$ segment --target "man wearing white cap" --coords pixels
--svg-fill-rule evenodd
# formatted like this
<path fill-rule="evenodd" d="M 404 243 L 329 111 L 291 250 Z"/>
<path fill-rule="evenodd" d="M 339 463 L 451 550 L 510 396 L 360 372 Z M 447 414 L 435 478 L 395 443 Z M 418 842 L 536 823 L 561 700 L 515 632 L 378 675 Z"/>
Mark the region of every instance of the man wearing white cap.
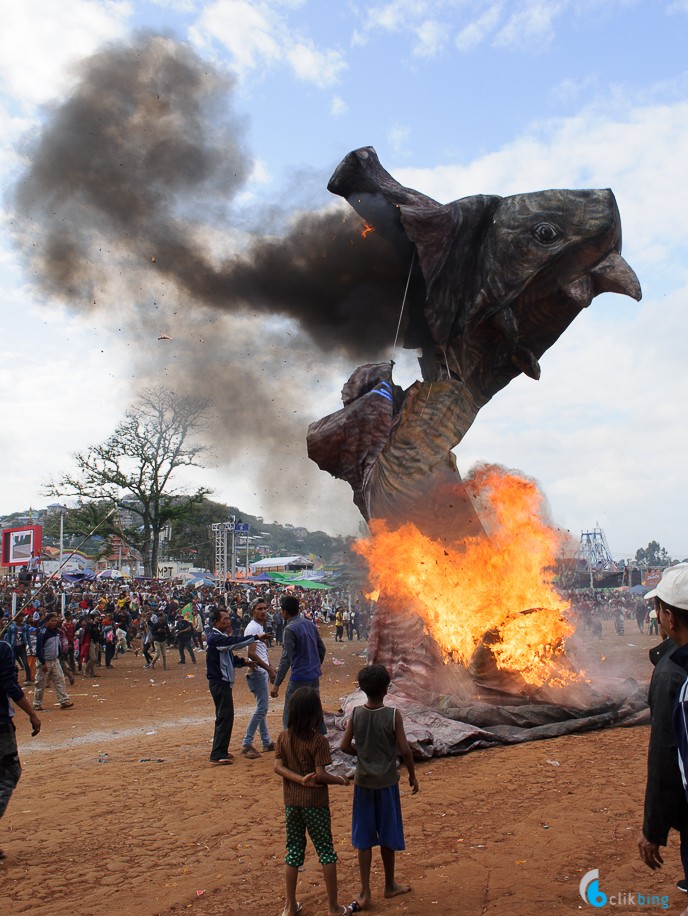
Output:
<path fill-rule="evenodd" d="M 688 892 L 688 807 L 680 770 L 677 740 L 673 720 L 675 701 L 688 676 L 688 563 L 683 563 L 666 569 L 658 586 L 644 597 L 654 600 L 663 642 L 650 651 L 650 659 L 655 668 L 652 676 L 648 698 L 651 710 L 651 729 L 648 753 L 648 767 L 642 832 L 638 844 L 641 859 L 653 870 L 662 866 L 663 862 L 659 847 L 666 846 L 669 830 L 676 829 L 680 834 L 680 850 L 685 877 L 676 884 L 681 891 Z"/>

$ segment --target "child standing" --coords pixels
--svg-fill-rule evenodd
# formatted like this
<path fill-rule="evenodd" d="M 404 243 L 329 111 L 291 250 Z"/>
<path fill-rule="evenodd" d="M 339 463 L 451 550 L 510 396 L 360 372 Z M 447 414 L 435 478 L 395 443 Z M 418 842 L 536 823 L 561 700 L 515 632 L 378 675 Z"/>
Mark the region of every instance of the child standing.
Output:
<path fill-rule="evenodd" d="M 347 916 L 356 910 L 339 904 L 337 898 L 336 854 L 333 846 L 327 784 L 348 785 L 346 777 L 328 773 L 324 768 L 332 762 L 328 741 L 319 731 L 323 716 L 319 693 L 312 687 L 303 687 L 295 691 L 290 699 L 288 710 L 288 728 L 278 736 L 275 754 L 275 773 L 283 777 L 284 801 L 286 813 L 286 891 L 287 901 L 282 916 L 294 916 L 303 908 L 296 900 L 298 870 L 303 864 L 306 845 L 306 830 L 310 836 L 322 866 L 330 915 L 335 916 Z"/>
<path fill-rule="evenodd" d="M 419 791 L 412 754 L 404 732 L 402 716 L 394 707 L 383 705 L 390 681 L 389 674 L 384 666 L 373 665 L 362 669 L 358 675 L 359 688 L 366 694 L 367 702 L 353 710 L 341 744 L 341 752 L 357 756 L 352 819 L 352 844 L 358 851 L 361 891 L 357 901 L 361 909 L 365 909 L 371 901 L 370 876 L 373 846 L 379 845 L 385 876 L 384 896 L 388 898 L 409 892 L 412 888 L 395 882 L 395 853 L 405 848 L 398 781 L 397 756 L 400 754 L 407 768 L 413 795 Z"/>

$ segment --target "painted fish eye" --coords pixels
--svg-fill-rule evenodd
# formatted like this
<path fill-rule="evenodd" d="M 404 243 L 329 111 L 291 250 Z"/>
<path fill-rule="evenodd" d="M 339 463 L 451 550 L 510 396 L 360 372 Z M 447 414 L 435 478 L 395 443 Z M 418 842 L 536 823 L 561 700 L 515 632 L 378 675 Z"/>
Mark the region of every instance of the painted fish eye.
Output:
<path fill-rule="evenodd" d="M 561 235 L 560 230 L 554 224 L 547 222 L 541 222 L 534 227 L 532 231 L 533 235 L 537 241 L 545 245 L 553 243 L 559 239 Z"/>

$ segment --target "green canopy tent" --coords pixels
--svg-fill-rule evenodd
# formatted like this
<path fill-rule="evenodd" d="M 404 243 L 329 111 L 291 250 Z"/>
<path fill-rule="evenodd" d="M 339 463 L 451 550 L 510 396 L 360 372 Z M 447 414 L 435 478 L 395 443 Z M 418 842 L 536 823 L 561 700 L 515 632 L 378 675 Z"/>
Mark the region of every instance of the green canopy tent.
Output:
<path fill-rule="evenodd" d="M 326 585 L 322 583 L 309 580 L 293 580 L 290 584 L 306 589 L 319 590 L 330 590 L 331 586 Z"/>
<path fill-rule="evenodd" d="M 321 590 L 330 590 L 332 587 L 319 582 L 307 579 L 302 579 L 298 578 L 299 573 L 288 573 L 272 572 L 268 574 L 270 578 L 277 583 L 283 585 L 291 585 L 306 589 Z"/>

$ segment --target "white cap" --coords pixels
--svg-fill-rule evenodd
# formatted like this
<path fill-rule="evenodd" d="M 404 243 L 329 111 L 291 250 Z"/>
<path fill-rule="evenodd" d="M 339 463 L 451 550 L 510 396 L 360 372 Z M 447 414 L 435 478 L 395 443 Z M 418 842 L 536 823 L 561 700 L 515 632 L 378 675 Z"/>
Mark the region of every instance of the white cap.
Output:
<path fill-rule="evenodd" d="M 688 611 L 688 563 L 684 562 L 671 567 L 666 568 L 658 585 L 644 596 L 647 600 L 658 596 L 666 604 Z"/>

